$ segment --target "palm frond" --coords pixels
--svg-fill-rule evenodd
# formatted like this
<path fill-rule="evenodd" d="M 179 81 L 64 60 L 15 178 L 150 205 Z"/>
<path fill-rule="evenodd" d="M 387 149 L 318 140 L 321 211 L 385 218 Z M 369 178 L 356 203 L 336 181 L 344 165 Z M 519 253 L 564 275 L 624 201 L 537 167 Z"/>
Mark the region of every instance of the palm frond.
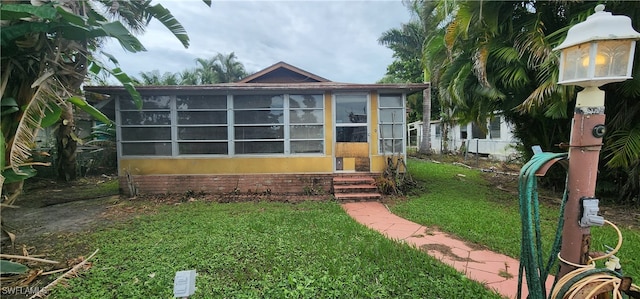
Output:
<path fill-rule="evenodd" d="M 531 80 L 528 75 L 527 70 L 523 66 L 518 63 L 514 63 L 512 64 L 503 66 L 496 71 L 495 70 L 496 81 L 500 81 L 506 89 L 511 90 L 515 90 L 524 88 Z"/>
<path fill-rule="evenodd" d="M 405 37 L 403 33 L 400 29 L 396 28 L 392 28 L 382 33 L 382 34 L 378 39 L 378 43 L 385 46 L 388 46 L 396 44 L 401 44 L 406 43 Z"/>
<path fill-rule="evenodd" d="M 67 91 L 54 76 L 42 82 L 36 87 L 37 89 L 29 103 L 25 108 L 24 114 L 18 125 L 9 156 L 10 165 L 15 173 L 22 173 L 18 166 L 24 165 L 31 156 L 31 153 L 35 140 L 38 131 L 41 127 L 41 122 L 47 113 L 47 110 L 53 110 L 55 106 L 66 106 L 67 104 L 64 99 L 64 95 Z"/>
<path fill-rule="evenodd" d="M 539 65 L 551 55 L 551 47 L 545 35 L 544 26 L 539 16 L 533 23 L 528 25 L 529 29 L 516 37 L 515 47 L 520 53 L 521 57 L 528 57 L 528 62 L 529 67 L 534 68 L 538 67 Z"/>
<path fill-rule="evenodd" d="M 515 62 L 519 62 L 522 56 L 514 47 L 506 46 L 500 46 L 498 47 L 493 47 L 490 51 L 490 55 L 497 60 L 501 62 L 507 63 L 507 64 Z"/>
<path fill-rule="evenodd" d="M 502 91 L 498 89 L 493 87 L 489 87 L 481 85 L 477 85 L 475 91 L 478 95 L 483 97 L 487 99 L 492 102 L 494 102 L 506 98 L 506 96 Z M 492 113 L 494 111 L 488 111 L 488 113 Z"/>
<path fill-rule="evenodd" d="M 474 15 L 474 11 L 472 7 L 470 7 L 471 2 L 462 2 L 458 7 L 456 14 L 456 19 L 459 26 L 457 26 L 458 34 L 462 35 L 463 40 L 469 38 L 470 28 L 474 21 L 478 21 L 473 16 L 480 16 L 475 14 Z"/>
<path fill-rule="evenodd" d="M 544 115 L 547 117 L 553 119 L 559 119 L 568 118 L 567 109 L 567 105 L 566 101 L 560 100 L 552 100 L 545 104 L 544 110 L 545 108 Z"/>
<path fill-rule="evenodd" d="M 621 94 L 625 97 L 632 98 L 640 98 L 640 59 L 636 58 L 635 60 L 636 62 L 634 66 L 633 65 L 634 74 L 632 74 L 632 79 L 621 82 L 619 90 Z M 640 52 L 640 51 L 636 51 L 636 53 Z"/>
<path fill-rule="evenodd" d="M 487 69 L 487 61 L 489 56 L 489 52 L 487 46 L 483 44 L 478 47 L 472 56 L 473 64 L 473 70 L 479 82 L 485 87 L 490 87 L 491 85 L 488 80 Z"/>
<path fill-rule="evenodd" d="M 609 154 L 605 157 L 610 158 L 606 165 L 611 168 L 628 167 L 634 162 L 640 160 L 640 123 L 636 123 L 634 127 L 629 130 L 619 130 L 612 133 L 608 138 L 608 139 L 612 141 L 607 147 L 607 151 Z"/>
<path fill-rule="evenodd" d="M 463 64 L 459 67 L 455 67 L 452 69 L 456 70 L 452 79 L 449 83 L 449 87 L 448 89 L 455 104 L 459 105 L 466 106 L 466 101 L 468 94 L 466 87 L 466 82 L 470 76 L 473 76 L 472 71 L 472 64 L 467 62 Z M 461 62 L 461 59 L 456 60 Z"/>
<path fill-rule="evenodd" d="M 546 99 L 550 98 L 556 92 L 558 88 L 561 88 L 557 83 L 549 80 L 541 83 L 540 85 L 535 88 L 532 92 L 518 107 L 519 110 L 525 112 L 532 111 L 536 108 L 544 105 Z"/>
<path fill-rule="evenodd" d="M 613 131 L 620 129 L 629 129 L 632 125 L 637 123 L 640 116 L 640 102 L 633 98 L 629 99 L 614 97 L 611 101 L 607 101 L 606 105 L 607 109 L 612 109 L 612 111 L 617 111 L 617 113 L 612 113 L 611 115 L 607 115 L 607 128 Z M 610 98 L 607 95 L 606 99 Z"/>
<path fill-rule="evenodd" d="M 451 22 L 445 29 L 444 39 L 445 45 L 448 50 L 450 55 L 455 45 L 455 42 L 458 36 L 458 31 L 459 21 L 456 19 Z"/>
<path fill-rule="evenodd" d="M 572 86 L 568 86 L 558 85 L 558 60 L 554 53 L 550 53 L 538 67 L 536 76 L 537 82 L 537 86 L 523 102 L 516 108 L 522 112 L 531 112 L 535 109 L 549 105 L 553 109 L 545 109 L 545 115 L 552 118 L 561 118 L 566 117 L 566 105 L 575 98 L 576 87 Z M 564 109 L 559 105 L 565 105 Z"/>

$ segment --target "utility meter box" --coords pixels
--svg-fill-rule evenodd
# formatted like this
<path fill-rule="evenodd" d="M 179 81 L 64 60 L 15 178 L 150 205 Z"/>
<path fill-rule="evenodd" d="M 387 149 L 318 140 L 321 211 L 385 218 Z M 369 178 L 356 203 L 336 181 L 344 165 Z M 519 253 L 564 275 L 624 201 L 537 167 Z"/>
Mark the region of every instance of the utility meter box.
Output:
<path fill-rule="evenodd" d="M 599 209 L 599 200 L 595 198 L 583 197 L 581 200 L 581 209 L 582 215 L 579 221 L 579 225 L 582 227 L 601 226 L 604 224 L 604 218 L 598 215 Z"/>
<path fill-rule="evenodd" d="M 194 294 L 195 290 L 195 286 L 196 270 L 188 270 L 184 271 L 177 271 L 174 280 L 174 297 L 181 298 L 186 298 Z"/>

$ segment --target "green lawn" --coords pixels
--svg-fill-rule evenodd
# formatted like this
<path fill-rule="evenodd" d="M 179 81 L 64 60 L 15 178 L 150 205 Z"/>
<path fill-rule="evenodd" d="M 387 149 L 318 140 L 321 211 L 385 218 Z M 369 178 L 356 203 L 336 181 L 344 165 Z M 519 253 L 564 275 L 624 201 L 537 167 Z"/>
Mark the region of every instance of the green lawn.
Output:
<path fill-rule="evenodd" d="M 438 262 L 419 250 L 391 241 L 355 222 L 334 202 L 306 202 L 298 204 L 272 203 L 231 203 L 225 204 L 195 201 L 176 205 L 128 202 L 124 205 L 145 205 L 144 215 L 83 237 L 76 245 L 87 249 L 87 253 L 100 249 L 92 268 L 77 278 L 70 279 L 67 286 L 54 288 L 52 298 L 172 298 L 172 283 L 176 271 L 194 269 L 198 272 L 196 294 L 190 298 L 501 298 L 496 294 L 488 291 L 480 284 L 467 279 L 453 269 Z M 517 196 L 490 187 L 479 171 L 453 165 L 410 160 L 408 165 L 412 176 L 420 182 L 415 195 L 390 206 L 395 214 L 428 226 L 433 226 L 469 241 L 481 244 L 491 249 L 517 258 L 520 250 L 520 223 Z M 623 229 L 624 243 L 620 254 L 625 274 L 639 279 L 640 234 L 637 230 Z M 555 230 L 559 209 L 552 205 L 542 205 L 543 232 L 549 244 Z M 593 246 L 616 245 L 615 233 L 608 227 L 592 229 Z"/>
<path fill-rule="evenodd" d="M 468 241 L 483 245 L 494 251 L 518 258 L 520 250 L 521 227 L 517 196 L 491 187 L 483 178 L 480 171 L 450 164 L 430 162 L 410 159 L 407 164 L 412 177 L 420 182 L 421 190 L 407 200 L 396 204 L 390 207 L 395 214 L 426 226 L 435 226 L 445 231 Z M 623 246 L 617 255 L 621 260 L 624 274 L 640 280 L 640 231 L 621 227 L 623 235 Z M 557 221 L 559 216 L 559 207 L 555 205 L 541 204 L 542 232 L 544 236 L 547 252 L 555 234 Z M 617 235 L 611 226 L 592 227 L 592 250 L 605 251 L 604 245 L 615 246 L 617 242 Z"/>
<path fill-rule="evenodd" d="M 308 202 L 297 204 L 271 203 L 237 203 L 225 204 L 202 202 L 192 202 L 176 205 L 163 205 L 155 212 L 87 236 L 82 246 L 100 249 L 92 268 L 77 278 L 70 279 L 68 287 L 56 287 L 51 298 L 172 298 L 173 278 L 177 270 L 197 269 L 197 292 L 190 298 L 501 298 L 497 294 L 489 292 L 480 284 L 467 279 L 452 268 L 443 265 L 419 250 L 391 241 L 355 222 L 335 202 Z"/>

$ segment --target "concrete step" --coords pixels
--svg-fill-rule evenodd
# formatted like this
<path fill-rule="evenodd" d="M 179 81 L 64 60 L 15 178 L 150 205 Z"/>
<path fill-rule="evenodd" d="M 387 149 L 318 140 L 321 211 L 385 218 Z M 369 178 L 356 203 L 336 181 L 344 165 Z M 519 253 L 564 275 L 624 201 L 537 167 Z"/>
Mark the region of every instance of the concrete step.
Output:
<path fill-rule="evenodd" d="M 333 196 L 338 200 L 339 200 L 343 202 L 349 202 L 370 201 L 376 201 L 381 199 L 381 195 L 378 193 L 337 193 Z"/>
<path fill-rule="evenodd" d="M 359 174 L 351 174 L 347 175 L 341 175 L 333 177 L 333 187 L 334 197 L 338 200 L 345 202 L 368 201 L 377 201 L 382 198 L 381 194 L 378 192 L 375 180 L 372 176 L 370 176 Z"/>
<path fill-rule="evenodd" d="M 334 185 L 334 193 L 376 193 L 377 191 L 377 187 L 376 185 L 368 184 L 359 184 L 355 185 Z"/>
<path fill-rule="evenodd" d="M 333 184 L 336 185 L 345 185 L 364 184 L 375 185 L 375 179 L 371 177 L 363 176 L 340 176 L 338 177 L 334 177 L 333 180 Z"/>

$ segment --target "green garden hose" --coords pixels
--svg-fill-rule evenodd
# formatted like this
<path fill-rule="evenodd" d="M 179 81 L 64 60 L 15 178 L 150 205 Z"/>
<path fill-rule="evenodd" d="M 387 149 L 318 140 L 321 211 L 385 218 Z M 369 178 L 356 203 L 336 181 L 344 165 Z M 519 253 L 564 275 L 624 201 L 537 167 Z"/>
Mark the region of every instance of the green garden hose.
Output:
<path fill-rule="evenodd" d="M 640 299 L 640 287 L 632 283 L 632 279 L 628 277 L 622 277 L 621 273 L 615 270 L 615 265 L 611 268 L 596 268 L 596 261 L 612 258 L 621 248 L 623 238 L 622 233 L 618 227 L 610 221 L 604 220 L 605 223 L 614 228 L 618 235 L 618 241 L 616 247 L 612 249 L 606 254 L 591 258 L 589 262 L 585 265 L 575 264 L 565 260 L 558 254 L 558 259 L 562 262 L 574 266 L 576 269 L 555 280 L 554 286 L 549 296 L 550 299 L 599 298 L 598 295 L 607 294 L 607 298 L 617 299 L 628 298 L 625 294 L 632 298 Z"/>
<path fill-rule="evenodd" d="M 519 202 L 521 218 L 522 232 L 517 298 L 522 299 L 523 278 L 526 274 L 526 279 L 529 299 L 547 299 L 546 280 L 552 267 L 559 258 L 565 263 L 572 264 L 559 257 L 564 219 L 564 211 L 568 197 L 567 180 L 560 210 L 555 238 L 546 262 L 544 262 L 541 233 L 536 172 L 550 161 L 567 158 L 567 154 L 545 153 L 537 153 L 521 168 L 519 180 Z M 622 232 L 612 223 L 605 220 L 605 223 L 613 227 L 618 232 L 618 243 L 615 248 L 605 255 L 593 258 L 585 265 L 574 265 L 577 269 L 567 274 L 560 279 L 556 278 L 548 299 L 573 298 L 590 298 L 603 292 L 610 292 L 614 299 L 623 298 L 623 292 L 634 298 L 640 298 L 640 287 L 630 282 L 626 287 L 622 289 L 622 278 L 620 274 L 608 268 L 595 269 L 595 261 L 611 257 L 619 250 L 622 244 Z"/>
<path fill-rule="evenodd" d="M 517 298 L 522 298 L 522 292 L 523 276 L 526 275 L 528 294 L 528 298 L 533 299 L 545 299 L 547 295 L 546 286 L 546 280 L 551 268 L 557 260 L 557 256 L 560 250 L 565 205 L 567 200 L 567 187 L 565 189 L 562 201 L 555 239 L 545 265 L 544 260 L 541 234 L 536 172 L 542 167 L 550 161 L 568 157 L 566 153 L 536 153 L 530 161 L 525 164 L 520 171 L 519 182 L 519 203 L 522 229 L 520 262 L 519 269 Z"/>

